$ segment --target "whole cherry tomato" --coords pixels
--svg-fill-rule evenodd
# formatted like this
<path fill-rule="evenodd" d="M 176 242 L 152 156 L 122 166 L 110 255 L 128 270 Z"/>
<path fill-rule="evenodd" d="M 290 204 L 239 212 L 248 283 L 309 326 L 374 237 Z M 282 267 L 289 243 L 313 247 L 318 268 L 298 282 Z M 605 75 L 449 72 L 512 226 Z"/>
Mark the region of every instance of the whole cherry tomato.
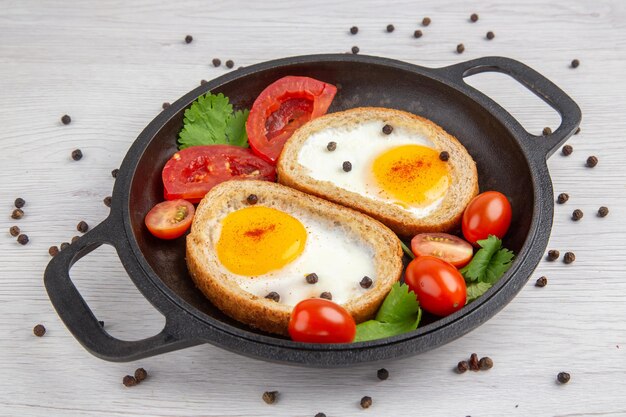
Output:
<path fill-rule="evenodd" d="M 501 239 L 506 233 L 510 225 L 512 216 L 512 211 L 511 206 L 507 198 L 501 193 L 494 191 L 487 191 L 476 196 L 468 205 L 464 212 L 462 220 L 462 228 L 463 234 L 467 241 L 475 245 L 478 240 L 486 239 L 489 235 L 493 235 Z"/>
<path fill-rule="evenodd" d="M 349 343 L 354 340 L 356 333 L 356 325 L 352 316 L 341 306 L 329 300 L 318 298 L 311 298 L 299 302 L 294 308 L 291 314 L 288 330 L 291 337 L 294 341 L 313 343 Z"/>

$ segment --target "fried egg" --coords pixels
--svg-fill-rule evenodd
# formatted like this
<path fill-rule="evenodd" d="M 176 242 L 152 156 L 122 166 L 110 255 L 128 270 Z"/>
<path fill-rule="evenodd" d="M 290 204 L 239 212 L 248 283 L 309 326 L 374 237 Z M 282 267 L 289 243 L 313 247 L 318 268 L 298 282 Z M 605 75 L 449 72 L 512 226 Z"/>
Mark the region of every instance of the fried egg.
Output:
<path fill-rule="evenodd" d="M 353 124 L 337 127 L 327 127 L 311 134 L 299 150 L 298 161 L 314 180 L 327 181 L 336 186 L 380 202 L 397 205 L 418 218 L 426 217 L 440 206 L 446 194 L 451 182 L 448 164 L 440 159 L 440 153 L 428 138 L 403 126 L 396 126 L 388 135 L 383 130 L 385 120 L 368 120 Z M 345 161 L 350 162 L 350 170 L 343 169 Z M 331 141 L 334 145 L 328 146 Z"/>

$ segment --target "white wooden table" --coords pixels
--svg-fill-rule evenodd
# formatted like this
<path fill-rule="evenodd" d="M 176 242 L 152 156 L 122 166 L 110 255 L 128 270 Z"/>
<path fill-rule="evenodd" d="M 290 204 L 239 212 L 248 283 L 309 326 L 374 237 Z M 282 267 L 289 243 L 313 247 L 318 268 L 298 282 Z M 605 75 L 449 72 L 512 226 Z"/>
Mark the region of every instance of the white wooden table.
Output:
<path fill-rule="evenodd" d="M 184 416 L 312 416 L 321 411 L 330 416 L 626 416 L 626 168 L 626 24 L 626 5 L 618 0 L 504 2 L 494 0 L 471 5 L 459 0 L 374 2 L 296 1 L 81 2 L 0 0 L 0 196 L 2 237 L 0 245 L 0 416 L 110 416 L 133 415 Z M 467 336 L 427 354 L 384 364 L 392 376 L 385 382 L 377 381 L 375 365 L 335 370 L 306 369 L 260 362 L 205 345 L 131 363 L 107 363 L 89 355 L 68 332 L 50 305 L 41 280 L 49 246 L 70 240 L 80 219 L 94 226 L 109 213 L 101 200 L 111 192 L 114 181 L 110 174 L 143 127 L 159 112 L 163 101 L 172 101 L 198 85 L 201 79 L 213 79 L 229 70 L 210 66 L 211 58 L 234 59 L 236 67 L 291 55 L 347 51 L 356 44 L 363 54 L 387 56 L 426 66 L 440 66 L 486 55 L 502 55 L 521 60 L 556 82 L 580 104 L 584 115 L 581 134 L 569 139 L 575 150 L 569 158 L 557 153 L 548 161 L 556 193 L 569 192 L 570 202 L 556 207 L 550 248 L 576 252 L 575 264 L 541 262 L 527 286 L 501 313 Z M 164 321 L 132 285 L 111 248 L 106 247 L 81 260 L 71 271 L 78 287 L 109 332 L 120 338 L 141 338 L 157 333 Z M 558 116 L 506 76 L 480 75 L 467 80 L 504 104 L 532 132 L 558 125 Z M 451 369 L 472 352 L 492 357 L 496 365 L 488 372 L 456 374 Z M 149 379 L 132 389 L 121 385 L 122 376 L 141 366 L 149 371 Z M 25 217 L 17 222 L 9 218 L 15 197 L 26 199 Z M 30 244 L 21 247 L 7 232 L 16 223 L 30 238 Z M 271 407 L 260 400 L 264 390 L 280 390 L 280 400 Z M 554 382 L 558 371 L 569 371 L 573 377 L 567 386 Z M 357 403 L 366 394 L 374 399 L 372 408 L 362 411 Z M 600 161 L 595 169 L 584 168 L 585 159 L 594 153 Z M 48 330 L 43 338 L 34 337 L 32 327 L 43 323 Z M 81 147 L 85 157 L 79 162 L 71 161 L 70 152 Z M 549 280 L 547 288 L 535 288 L 534 280 L 544 274 Z M 569 220 L 574 207 L 586 214 L 579 223 Z M 594 215 L 601 204 L 609 207 L 610 215 L 602 219 Z M 59 118 L 66 113 L 72 116 L 72 124 L 63 126 Z M 419 23 L 425 15 L 433 20 L 426 29 Z M 415 28 L 424 30 L 421 40 L 411 37 Z M 573 58 L 581 59 L 579 69 L 568 68 Z M 473 11 L 481 15 L 477 23 L 467 21 Z M 354 24 L 361 29 L 355 37 L 347 32 Z M 461 41 L 466 52 L 459 56 L 454 50 Z M 384 33 L 388 23 L 396 25 L 393 34 Z M 487 30 L 495 31 L 495 40 L 485 40 Z M 190 45 L 182 41 L 187 33 L 195 38 Z"/>

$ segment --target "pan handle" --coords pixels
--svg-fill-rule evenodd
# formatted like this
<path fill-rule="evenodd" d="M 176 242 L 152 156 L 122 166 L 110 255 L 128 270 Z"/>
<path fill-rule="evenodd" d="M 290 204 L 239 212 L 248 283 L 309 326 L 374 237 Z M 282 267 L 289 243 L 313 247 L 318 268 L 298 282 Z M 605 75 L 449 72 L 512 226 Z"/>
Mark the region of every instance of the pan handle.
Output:
<path fill-rule="evenodd" d="M 448 79 L 471 89 L 472 97 L 486 104 L 486 107 L 496 107 L 503 110 L 509 117 L 509 121 L 517 131 L 522 133 L 530 139 L 532 146 L 528 146 L 531 152 L 538 153 L 541 157 L 546 158 L 553 154 L 574 132 L 581 122 L 582 115 L 579 106 L 563 91 L 551 81 L 533 69 L 518 61 L 505 57 L 489 56 L 463 62 L 439 69 Z M 549 105 L 561 115 L 561 124 L 554 132 L 546 136 L 537 136 L 526 131 L 516 119 L 489 97 L 464 82 L 464 77 L 485 72 L 498 72 L 508 75 L 513 78 Z"/>
<path fill-rule="evenodd" d="M 165 295 L 161 294 L 154 306 L 166 317 L 166 323 L 161 332 L 154 336 L 136 341 L 127 341 L 114 338 L 105 331 L 71 280 L 69 272 L 74 263 L 103 244 L 112 244 L 118 253 L 131 250 L 126 244 L 126 237 L 120 238 L 119 233 L 123 233 L 110 217 L 57 254 L 49 263 L 44 274 L 44 284 L 50 299 L 59 316 L 73 335 L 89 352 L 102 359 L 118 362 L 131 361 L 179 349 L 201 343 L 183 336 L 176 330 L 181 328 L 180 323 L 184 321 L 189 324 L 189 318 L 179 317 L 182 313 L 169 302 L 165 300 Z M 127 272 L 130 272 L 126 264 Z"/>

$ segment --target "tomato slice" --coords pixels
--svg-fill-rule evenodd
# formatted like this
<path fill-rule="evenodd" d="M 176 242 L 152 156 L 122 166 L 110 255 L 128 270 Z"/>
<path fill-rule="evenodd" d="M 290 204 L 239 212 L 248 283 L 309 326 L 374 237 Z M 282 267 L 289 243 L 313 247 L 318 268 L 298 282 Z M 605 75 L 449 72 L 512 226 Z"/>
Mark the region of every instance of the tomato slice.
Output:
<path fill-rule="evenodd" d="M 191 225 L 195 210 L 193 204 L 182 199 L 168 201 L 162 202 L 154 206 L 148 213 L 145 218 L 145 223 L 150 232 L 155 236 L 162 239 L 174 239 L 183 235 Z"/>
<path fill-rule="evenodd" d="M 285 143 L 298 128 L 307 122 L 326 113 L 337 91 L 335 86 L 312 78 L 299 76 L 286 76 L 274 82 L 264 89 L 256 99 L 251 109 L 246 125 L 246 129 L 250 146 L 254 153 L 266 161 L 275 164 L 282 150 Z"/>
<path fill-rule="evenodd" d="M 416 257 L 425 256 L 434 256 L 448 262 L 458 268 L 465 266 L 471 259 L 473 255 L 473 250 L 472 245 L 456 236 L 445 233 L 423 233 L 415 236 L 411 241 L 411 250 Z"/>
<path fill-rule="evenodd" d="M 296 305 L 292 311 L 288 328 L 291 338 L 295 341 L 311 343 L 349 343 L 354 340 L 356 333 L 356 325 L 354 319 L 343 307 L 329 300 L 318 298 L 304 299 Z"/>
<path fill-rule="evenodd" d="M 176 152 L 163 168 L 162 175 L 165 199 L 170 200 L 183 198 L 193 203 L 199 202 L 209 190 L 218 184 L 228 180 L 239 179 L 250 179 L 275 181 L 276 175 L 274 166 L 256 156 L 249 149 L 230 145 L 212 145 L 210 146 L 195 146 Z"/>
<path fill-rule="evenodd" d="M 474 245 L 477 245 L 476 241 L 485 239 L 492 235 L 502 239 L 508 230 L 512 217 L 512 208 L 506 196 L 500 192 L 494 191 L 488 191 L 480 194 L 473 198 L 465 209 L 462 220 L 462 231 L 465 239 Z"/>

